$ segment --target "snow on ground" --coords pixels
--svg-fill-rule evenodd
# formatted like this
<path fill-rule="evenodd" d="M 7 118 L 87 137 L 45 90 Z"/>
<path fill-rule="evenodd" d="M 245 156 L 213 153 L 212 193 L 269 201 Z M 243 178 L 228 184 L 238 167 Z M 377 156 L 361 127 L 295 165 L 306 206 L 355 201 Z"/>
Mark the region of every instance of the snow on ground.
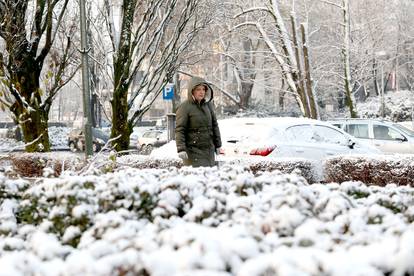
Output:
<path fill-rule="evenodd" d="M 49 136 L 52 149 L 56 150 L 63 149 L 69 149 L 68 144 L 68 135 L 72 128 L 64 127 L 56 127 L 52 126 L 54 127 L 49 127 Z M 20 141 L 17 141 L 13 139 L 4 138 L 0 138 L 0 152 L 8 152 L 14 150 L 24 150 L 24 143 Z M 135 127 L 131 136 L 131 143 L 130 143 L 132 147 L 136 147 L 137 142 L 138 138 L 147 130 L 152 128 L 150 127 Z M 110 128 L 104 128 L 104 131 L 110 134 Z"/>
<path fill-rule="evenodd" d="M 6 152 L 15 150 L 24 149 L 24 143 L 20 141 L 16 141 L 15 139 L 5 138 L 0 138 L 0 152 Z"/>
<path fill-rule="evenodd" d="M 68 149 L 68 135 L 71 129 L 67 127 L 57 127 L 51 126 L 53 127 L 49 127 L 49 137 L 52 149 Z M 0 138 L 0 152 L 7 152 L 15 150 L 24 150 L 24 143 L 21 141 L 17 141 L 14 139 L 4 138 Z"/>
<path fill-rule="evenodd" d="M 50 127 L 48 128 L 50 140 L 53 149 L 54 148 L 68 148 L 68 135 L 71 130 L 71 128 L 65 127 Z"/>
<path fill-rule="evenodd" d="M 173 140 L 169 142 L 158 148 L 154 148 L 150 154 L 151 157 L 156 158 L 179 158 L 178 156 L 176 144 L 175 140 Z"/>
<path fill-rule="evenodd" d="M 369 186 L 356 182 L 309 185 L 304 178 L 294 174 L 266 173 L 256 176 L 239 166 L 223 166 L 218 168 L 178 168 L 140 170 L 128 169 L 106 174 L 81 176 L 68 174 L 56 179 L 38 179 L 35 184 L 22 179 L 12 180 L 0 175 L 0 275 L 241 275 L 385 275 L 409 275 L 414 273 L 414 188 L 391 185 L 384 187 Z"/>

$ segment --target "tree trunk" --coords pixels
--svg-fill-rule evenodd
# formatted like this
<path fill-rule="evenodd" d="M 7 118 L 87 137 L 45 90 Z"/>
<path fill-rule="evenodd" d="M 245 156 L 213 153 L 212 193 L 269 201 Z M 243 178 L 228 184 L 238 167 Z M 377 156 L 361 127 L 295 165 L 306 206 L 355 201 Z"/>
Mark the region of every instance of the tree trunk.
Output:
<path fill-rule="evenodd" d="M 292 34 L 293 42 L 295 50 L 295 54 L 297 69 L 297 74 L 292 74 L 293 77 L 297 88 L 297 92 L 303 104 L 305 114 L 303 115 L 306 117 L 311 117 L 311 114 L 309 108 L 308 97 L 306 96 L 304 83 L 304 79 L 302 75 L 303 70 L 302 69 L 302 64 L 300 56 L 299 45 L 297 37 L 296 26 L 296 20 L 295 13 L 292 12 L 291 16 Z"/>
<path fill-rule="evenodd" d="M 249 82 L 242 81 L 241 85 L 242 91 L 242 93 L 240 93 L 240 100 L 239 104 L 241 108 L 246 109 L 249 107 L 249 104 L 252 92 L 253 86 L 253 82 L 247 81 Z"/>
<path fill-rule="evenodd" d="M 122 8 L 123 15 L 122 20 L 120 36 L 119 47 L 114 59 L 114 88 L 113 99 L 111 100 L 112 110 L 112 117 L 111 138 L 118 138 L 112 142 L 112 146 L 117 152 L 121 151 L 128 150 L 133 126 L 128 120 L 129 107 L 128 106 L 128 91 L 129 87 L 128 82 L 128 77 L 130 76 L 129 59 L 134 15 L 136 7 L 136 0 L 128 1 L 129 0 L 124 0 Z"/>
<path fill-rule="evenodd" d="M 128 122 L 128 111 L 127 92 L 120 89 L 114 92 L 114 97 L 111 103 L 112 105 L 112 110 L 116 110 L 118 112 L 113 112 L 112 119 L 111 138 L 120 137 L 112 142 L 114 149 L 119 152 L 119 151 L 128 150 L 130 141 L 130 135 L 132 132 L 133 125 Z"/>
<path fill-rule="evenodd" d="M 14 64 L 19 65 L 13 72 L 11 78 L 13 87 L 11 87 L 13 93 L 18 94 L 17 98 L 21 98 L 12 105 L 11 109 L 21 127 L 24 137 L 27 152 L 45 152 L 50 151 L 50 144 L 48 134 L 48 113 L 41 105 L 42 103 L 39 83 L 40 69 L 33 57 L 23 51 L 22 55 L 14 56 Z"/>
<path fill-rule="evenodd" d="M 309 107 L 310 117 L 314 119 L 318 119 L 319 118 L 317 101 L 316 102 L 315 96 L 312 85 L 312 79 L 311 77 L 309 56 L 308 45 L 309 41 L 307 39 L 307 30 L 304 24 L 301 24 L 301 29 L 303 45 L 304 64 L 305 66 L 306 86 L 306 90 L 308 101 Z"/>
<path fill-rule="evenodd" d="M 342 51 L 343 58 L 344 62 L 344 87 L 346 99 L 346 104 L 349 109 L 351 118 L 356 118 L 358 113 L 354 110 L 354 106 L 352 98 L 351 82 L 350 59 L 350 23 L 349 4 L 349 0 L 343 0 L 343 10 L 344 22 L 343 27 L 344 25 L 344 45 Z"/>
<path fill-rule="evenodd" d="M 30 119 L 25 122 L 20 124 L 24 136 L 24 140 L 26 144 L 25 148 L 27 152 L 46 152 L 50 151 L 50 146 L 48 132 L 48 116 L 46 112 L 40 109 L 36 109 L 38 110 L 30 112 Z M 36 142 L 32 143 L 31 142 L 36 140 Z"/>
<path fill-rule="evenodd" d="M 374 88 L 375 90 L 376 96 L 380 95 L 380 90 L 377 78 L 378 72 L 378 64 L 374 56 L 373 61 L 373 69 L 372 71 L 374 84 Z"/>
<path fill-rule="evenodd" d="M 285 110 L 284 104 L 285 92 L 281 91 L 279 94 L 278 101 L 281 113 L 282 112 L 286 111 Z"/>

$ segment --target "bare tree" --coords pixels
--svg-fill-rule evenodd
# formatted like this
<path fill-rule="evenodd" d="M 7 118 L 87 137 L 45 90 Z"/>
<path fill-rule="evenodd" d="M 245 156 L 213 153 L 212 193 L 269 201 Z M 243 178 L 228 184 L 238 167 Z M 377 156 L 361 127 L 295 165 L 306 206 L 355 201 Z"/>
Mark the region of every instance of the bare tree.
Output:
<path fill-rule="evenodd" d="M 54 0 L 52 1 L 0 1 L 0 36 L 4 41 L 6 48 L 4 55 L 0 55 L 0 69 L 2 81 L 1 87 L 1 103 L 14 114 L 14 119 L 21 127 L 28 152 L 43 151 L 50 151 L 48 132 L 48 117 L 51 105 L 58 91 L 74 75 L 65 71 L 70 64 L 73 51 L 71 37 L 75 28 L 71 27 L 63 34 L 60 29 L 69 0 Z M 43 72 L 45 73 L 44 78 L 47 82 L 44 92 L 40 80 Z M 59 39 L 64 52 L 53 48 Z M 43 71 L 46 60 L 49 64 L 47 72 Z"/>
<path fill-rule="evenodd" d="M 165 85 L 172 80 L 174 74 L 182 61 L 180 57 L 189 45 L 198 31 L 204 24 L 205 13 L 202 8 L 202 0 L 187 0 L 181 1 L 175 0 L 157 1 L 145 0 L 141 1 L 133 0 L 123 0 L 121 5 L 115 5 L 108 0 L 105 0 L 105 9 L 108 29 L 111 37 L 113 56 L 113 96 L 111 101 L 112 109 L 112 122 L 111 137 L 121 137 L 114 142 L 115 149 L 119 151 L 128 149 L 130 135 L 135 124 L 150 107 Z M 120 15 L 119 20 L 119 32 L 115 27 L 114 14 L 116 10 Z"/>
<path fill-rule="evenodd" d="M 312 86 L 303 84 L 304 79 L 310 78 L 310 70 L 304 74 L 300 64 L 300 59 L 298 60 L 299 55 L 298 50 L 296 30 L 296 18 L 293 4 L 291 14 L 293 18 L 290 20 L 293 26 L 292 33 L 288 30 L 286 22 L 281 13 L 279 0 L 269 0 L 266 6 L 248 8 L 234 17 L 237 18 L 255 12 L 265 12 L 273 18 L 273 23 L 278 35 L 275 39 L 272 39 L 271 33 L 258 21 L 251 21 L 247 20 L 235 26 L 235 29 L 247 26 L 251 26 L 255 27 L 281 68 L 283 77 L 287 84 L 289 90 L 292 92 L 303 115 L 308 117 L 317 118 L 317 104 L 314 97 L 308 95 L 313 95 Z M 309 54 L 303 57 L 308 58 Z"/>

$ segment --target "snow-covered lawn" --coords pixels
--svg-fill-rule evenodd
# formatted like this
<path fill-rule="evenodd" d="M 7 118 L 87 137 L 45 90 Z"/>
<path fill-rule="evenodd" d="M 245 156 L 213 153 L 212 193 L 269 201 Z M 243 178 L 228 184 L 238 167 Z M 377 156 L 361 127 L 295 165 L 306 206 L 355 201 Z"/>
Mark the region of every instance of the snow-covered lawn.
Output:
<path fill-rule="evenodd" d="M 382 275 L 390 273 L 401 275 L 414 273 L 414 188 L 391 185 L 384 187 L 369 186 L 354 182 L 309 185 L 304 178 L 296 175 L 268 172 L 255 176 L 240 166 L 223 166 L 219 168 L 209 168 L 127 169 L 105 174 L 79 176 L 65 175 L 58 178 L 40 178 L 34 182 L 0 176 L 0 275 L 242 275 Z"/>
<path fill-rule="evenodd" d="M 68 144 L 68 135 L 71 129 L 67 127 L 49 127 L 48 132 L 49 130 L 49 136 L 52 149 L 69 149 Z M 7 152 L 17 150 L 24 150 L 24 143 L 21 141 L 17 141 L 14 139 L 4 138 L 0 138 L 0 152 Z"/>

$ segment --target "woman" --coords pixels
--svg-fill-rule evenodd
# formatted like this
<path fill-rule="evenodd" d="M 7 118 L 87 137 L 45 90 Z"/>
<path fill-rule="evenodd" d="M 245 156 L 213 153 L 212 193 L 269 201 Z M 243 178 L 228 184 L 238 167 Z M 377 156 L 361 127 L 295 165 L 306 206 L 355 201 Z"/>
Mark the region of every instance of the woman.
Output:
<path fill-rule="evenodd" d="M 213 92 L 210 86 L 201 78 L 194 77 L 189 81 L 188 92 L 188 99 L 179 106 L 176 113 L 176 127 L 175 132 L 177 149 L 179 157 L 183 159 L 184 165 L 190 165 L 194 167 L 207 166 L 215 166 L 215 153 L 219 154 L 219 149 L 221 146 L 221 140 L 220 133 L 216 117 L 213 110 L 213 106 L 211 102 L 213 98 Z"/>

